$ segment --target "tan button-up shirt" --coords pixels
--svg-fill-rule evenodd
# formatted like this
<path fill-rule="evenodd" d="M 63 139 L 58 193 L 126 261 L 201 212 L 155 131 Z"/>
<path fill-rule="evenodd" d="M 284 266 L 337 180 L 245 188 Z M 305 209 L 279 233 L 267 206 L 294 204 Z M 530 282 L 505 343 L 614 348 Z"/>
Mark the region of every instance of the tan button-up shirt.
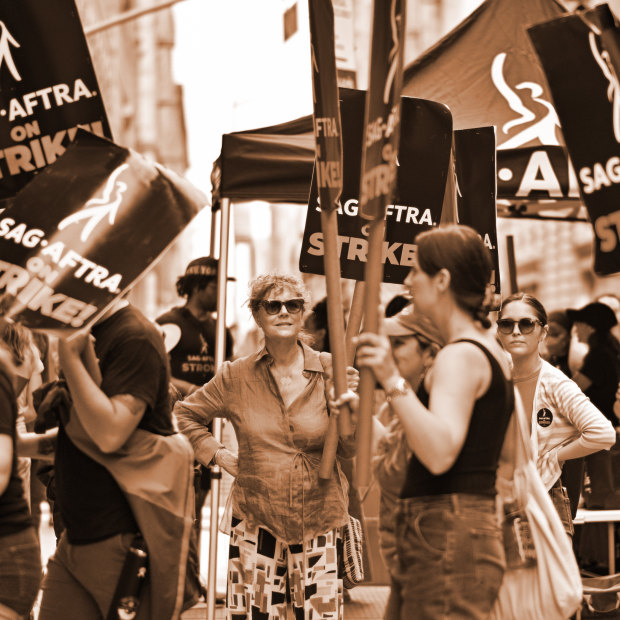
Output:
<path fill-rule="evenodd" d="M 235 430 L 239 448 L 238 474 L 232 496 L 233 516 L 247 521 L 249 525 L 260 525 L 289 544 L 315 537 L 345 523 L 348 515 L 347 483 L 338 466 L 329 480 L 319 480 L 318 473 L 328 421 L 323 369 L 318 352 L 302 344 L 304 355 L 304 375 L 309 379 L 305 390 L 286 408 L 270 368 L 274 360 L 265 348 L 256 354 L 223 364 L 214 378 L 183 401 L 176 403 L 174 410 L 181 431 L 188 436 L 193 446 L 197 460 L 204 464 L 209 464 L 218 448 L 222 447 L 205 426 L 217 416 L 230 420 Z M 339 446 L 340 451 L 349 451 L 351 446 Z"/>

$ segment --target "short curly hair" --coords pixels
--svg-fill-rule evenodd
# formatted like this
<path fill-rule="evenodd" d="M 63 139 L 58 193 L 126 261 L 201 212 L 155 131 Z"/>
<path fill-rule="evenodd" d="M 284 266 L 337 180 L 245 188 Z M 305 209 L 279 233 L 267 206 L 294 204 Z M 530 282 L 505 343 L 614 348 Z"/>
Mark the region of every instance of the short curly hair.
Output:
<path fill-rule="evenodd" d="M 176 288 L 177 292 L 180 297 L 189 297 L 193 291 L 197 288 L 201 289 L 206 287 L 212 281 L 217 281 L 217 276 L 207 276 L 196 274 L 192 274 L 188 275 L 178 276 L 176 283 Z"/>
<path fill-rule="evenodd" d="M 304 307 L 308 306 L 310 302 L 310 294 L 303 281 L 298 276 L 291 274 L 283 274 L 273 272 L 257 276 L 250 284 L 248 305 L 255 318 L 260 308 L 261 302 L 272 290 L 279 290 L 285 288 L 293 290 L 296 295 L 304 299 Z"/>

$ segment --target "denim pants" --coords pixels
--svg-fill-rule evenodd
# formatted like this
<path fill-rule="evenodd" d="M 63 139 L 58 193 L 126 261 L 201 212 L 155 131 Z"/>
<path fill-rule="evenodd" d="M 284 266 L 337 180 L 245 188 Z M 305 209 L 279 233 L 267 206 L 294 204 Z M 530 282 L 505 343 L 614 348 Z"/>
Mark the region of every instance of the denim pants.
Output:
<path fill-rule="evenodd" d="M 574 528 L 571 510 L 570 499 L 566 488 L 562 486 L 562 481 L 560 477 L 549 491 L 550 496 L 553 504 L 560 517 L 563 526 L 568 536 L 572 538 L 574 534 Z"/>
<path fill-rule="evenodd" d="M 494 498 L 471 494 L 449 494 L 411 498 L 400 500 L 396 516 L 397 550 L 399 566 L 396 582 L 400 588 L 401 605 L 400 616 L 402 620 L 482 619 L 487 618 L 497 596 L 505 568 L 505 558 Z"/>
<path fill-rule="evenodd" d="M 38 538 L 33 527 L 29 527 L 14 534 L 0 537 L 0 608 L 4 607 L 14 612 L 17 617 L 28 615 L 36 599 L 42 575 L 40 550 Z M 0 609 L 0 617 L 11 617 L 8 611 Z"/>

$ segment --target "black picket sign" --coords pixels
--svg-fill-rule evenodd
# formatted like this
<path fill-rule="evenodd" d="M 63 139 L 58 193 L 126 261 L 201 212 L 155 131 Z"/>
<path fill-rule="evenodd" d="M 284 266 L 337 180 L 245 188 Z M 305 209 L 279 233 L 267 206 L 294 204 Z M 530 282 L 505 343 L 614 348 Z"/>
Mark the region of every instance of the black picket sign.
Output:
<path fill-rule="evenodd" d="M 7 314 L 32 328 L 60 331 L 82 328 L 97 318 L 113 300 L 120 296 L 141 277 L 206 203 L 205 196 L 181 177 L 134 152 L 80 129 L 62 157 L 42 171 L 13 198 L 4 202 L 0 222 L 0 296 L 10 295 L 13 303 L 8 306 Z"/>
<path fill-rule="evenodd" d="M 567 148 L 576 172 L 582 197 L 594 229 L 595 237 L 595 252 L 594 271 L 601 276 L 620 272 L 620 154 L 620 84 L 602 40 L 576 14 L 533 26 L 528 32 L 543 65 L 561 124 Z M 620 32 L 615 25 L 611 36 L 620 42 Z"/>
<path fill-rule="evenodd" d="M 76 6 L 74 0 L 20 0 L 0 3 L 0 199 L 12 196 L 27 183 L 41 170 L 61 156 L 75 135 L 79 126 L 103 137 L 112 137 L 99 88 Z"/>

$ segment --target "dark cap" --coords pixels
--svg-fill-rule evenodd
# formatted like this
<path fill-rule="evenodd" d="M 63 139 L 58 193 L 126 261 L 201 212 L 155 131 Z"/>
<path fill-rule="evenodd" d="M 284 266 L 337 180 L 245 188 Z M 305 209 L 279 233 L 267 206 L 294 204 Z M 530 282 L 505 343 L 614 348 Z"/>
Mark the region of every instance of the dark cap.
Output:
<path fill-rule="evenodd" d="M 214 278 L 217 278 L 218 272 L 218 260 L 212 257 L 207 256 L 194 259 L 188 264 L 184 275 L 186 276 L 195 275 Z M 236 278 L 228 277 L 227 280 L 233 280 Z"/>
<path fill-rule="evenodd" d="M 554 323 L 559 325 L 566 330 L 570 332 L 572 325 L 571 321 L 566 310 L 555 310 L 548 313 L 548 317 L 547 324 Z"/>
<path fill-rule="evenodd" d="M 617 324 L 617 319 L 612 309 L 605 304 L 598 302 L 593 302 L 588 304 L 580 309 L 568 309 L 567 314 L 571 323 L 580 322 L 585 323 L 600 331 L 608 331 Z"/>
<path fill-rule="evenodd" d="M 412 304 L 409 304 L 400 312 L 384 321 L 385 328 L 387 336 L 410 336 L 418 334 L 431 342 L 435 343 L 442 347 L 445 343 L 441 335 L 433 323 L 426 317 L 420 313 L 416 313 Z"/>

